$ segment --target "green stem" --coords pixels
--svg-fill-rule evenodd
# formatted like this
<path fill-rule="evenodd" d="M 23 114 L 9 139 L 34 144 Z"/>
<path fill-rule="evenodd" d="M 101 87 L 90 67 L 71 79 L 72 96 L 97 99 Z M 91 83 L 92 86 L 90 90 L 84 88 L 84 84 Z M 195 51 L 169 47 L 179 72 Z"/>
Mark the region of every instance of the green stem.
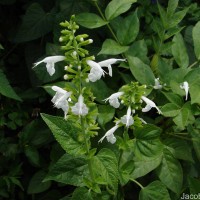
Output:
<path fill-rule="evenodd" d="M 144 188 L 139 182 L 134 179 L 129 179 L 135 183 L 142 189 Z"/>
<path fill-rule="evenodd" d="M 191 68 L 200 62 L 198 59 L 197 61 L 196 61 L 189 66 L 188 68 Z"/>
<path fill-rule="evenodd" d="M 177 135 L 170 133 L 165 133 L 167 134 L 178 138 L 190 141 L 193 139 L 188 138 L 178 135 Z"/>
<path fill-rule="evenodd" d="M 103 14 L 97 2 L 98 1 L 94 1 L 94 3 L 101 16 L 103 19 L 103 20 L 107 22 L 107 20 Z M 110 25 L 109 24 L 108 22 L 107 24 L 106 24 L 112 35 L 115 40 L 120 44 L 120 43 L 118 39 L 112 29 Z"/>

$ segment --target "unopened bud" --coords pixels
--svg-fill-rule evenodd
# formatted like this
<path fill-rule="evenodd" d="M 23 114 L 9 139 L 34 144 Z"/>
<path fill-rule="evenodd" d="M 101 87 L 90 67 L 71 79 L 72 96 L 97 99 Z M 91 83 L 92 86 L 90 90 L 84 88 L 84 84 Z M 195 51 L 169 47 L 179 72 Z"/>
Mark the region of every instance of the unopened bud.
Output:
<path fill-rule="evenodd" d="M 74 56 L 78 55 L 77 54 L 77 52 L 75 51 L 71 54 Z"/>
<path fill-rule="evenodd" d="M 81 66 L 78 66 L 78 70 L 81 70 Z"/>
<path fill-rule="evenodd" d="M 59 39 L 59 42 L 63 42 L 63 38 L 61 36 Z"/>
<path fill-rule="evenodd" d="M 64 70 L 67 70 L 69 66 L 66 66 L 65 65 Z"/>
<path fill-rule="evenodd" d="M 90 42 L 88 43 L 93 43 L 93 40 L 91 39 L 87 40 Z"/>
<path fill-rule="evenodd" d="M 67 80 L 68 78 L 69 77 L 65 74 L 63 78 L 65 79 L 63 80 Z"/>
<path fill-rule="evenodd" d="M 89 79 L 88 78 L 85 80 L 88 84 L 89 83 Z"/>

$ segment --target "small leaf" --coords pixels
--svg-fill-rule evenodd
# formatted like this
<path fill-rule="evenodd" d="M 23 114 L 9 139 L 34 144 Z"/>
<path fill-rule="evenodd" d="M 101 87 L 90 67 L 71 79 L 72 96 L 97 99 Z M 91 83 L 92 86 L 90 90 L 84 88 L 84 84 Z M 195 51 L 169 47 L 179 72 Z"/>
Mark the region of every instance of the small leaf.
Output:
<path fill-rule="evenodd" d="M 16 39 L 15 37 L 16 42 L 24 42 L 33 40 L 41 37 L 48 33 L 52 30 L 53 26 L 54 18 L 54 14 L 50 13 L 46 13 L 38 3 L 32 3 L 28 8 L 24 17 L 23 18 L 22 24 L 19 29 L 16 35 Z"/>
<path fill-rule="evenodd" d="M 129 46 L 122 46 L 115 41 L 111 39 L 106 39 L 103 44 L 102 47 L 101 52 L 100 50 L 99 55 L 102 54 L 112 55 L 116 55 L 126 52 L 129 48 Z"/>
<path fill-rule="evenodd" d="M 83 179 L 84 177 L 88 176 L 88 168 L 86 160 L 82 157 L 74 157 L 68 154 L 64 154 L 51 168 L 49 172 L 45 178 L 44 181 L 54 180 L 55 181 L 62 183 L 76 186 L 80 186 L 80 187 L 85 185 Z"/>
<path fill-rule="evenodd" d="M 134 41 L 136 38 L 138 34 L 139 30 L 139 20 L 137 16 L 137 11 L 135 11 L 135 12 L 124 19 L 122 23 L 117 32 L 117 36 L 119 40 L 122 45 L 127 45 Z"/>
<path fill-rule="evenodd" d="M 40 158 L 38 150 L 33 146 L 25 146 L 25 154 L 29 160 L 31 164 L 38 167 L 39 165 L 40 167 Z"/>
<path fill-rule="evenodd" d="M 158 176 L 162 182 L 163 183 L 171 190 L 177 194 L 179 194 L 181 190 L 182 186 L 183 176 L 182 168 L 178 160 L 174 158 L 174 157 L 169 150 L 165 149 L 163 151 L 163 159 L 160 166 L 158 167 L 157 172 Z M 177 181 L 174 181 L 175 180 Z"/>
<path fill-rule="evenodd" d="M 74 192 L 73 193 L 71 200 L 82 200 L 80 199 L 89 200 L 94 200 L 91 193 L 91 190 L 86 189 L 88 188 L 81 187 L 80 188 L 76 188 Z"/>
<path fill-rule="evenodd" d="M 8 80 L 2 70 L 0 68 L 0 94 L 1 94 L 9 98 L 16 99 L 14 100 L 22 101 L 21 99 L 16 93 L 10 85 L 9 81 Z"/>
<path fill-rule="evenodd" d="M 192 31 L 193 41 L 195 54 L 197 59 L 200 60 L 200 37 L 199 39 L 200 31 L 200 22 L 198 22 L 194 27 Z"/>
<path fill-rule="evenodd" d="M 51 182 L 50 181 L 43 183 L 42 181 L 44 178 L 46 174 L 44 171 L 39 171 L 35 173 L 32 177 L 29 183 L 28 189 L 27 193 L 30 194 L 35 194 L 43 192 L 47 190 L 51 186 Z"/>
<path fill-rule="evenodd" d="M 112 0 L 108 5 L 105 10 L 105 15 L 107 20 L 111 20 L 123 13 L 130 9 L 131 5 L 136 2 L 138 1 L 136 0 Z"/>
<path fill-rule="evenodd" d="M 168 191 L 166 187 L 162 182 L 158 181 L 155 181 L 151 183 L 147 186 L 143 188 L 142 189 L 140 192 L 139 196 L 139 200 L 153 200 L 157 199 L 162 200 L 160 199 L 165 200 L 171 200 L 170 196 L 169 195 Z"/>
<path fill-rule="evenodd" d="M 171 17 L 174 13 L 178 5 L 179 0 L 169 0 L 167 9 L 167 13 L 168 17 Z"/>
<path fill-rule="evenodd" d="M 184 42 L 182 35 L 179 33 L 174 36 L 173 41 L 174 42 L 172 46 L 172 53 L 175 59 L 175 60 L 179 66 L 179 67 L 184 68 L 188 67 L 189 63 L 189 59 L 186 48 Z"/>
<path fill-rule="evenodd" d="M 130 67 L 130 69 L 132 73 L 136 79 L 138 81 L 142 84 L 150 85 L 154 85 L 155 76 L 154 75 L 150 67 L 142 62 L 139 58 L 130 56 L 129 55 L 128 60 Z"/>
<path fill-rule="evenodd" d="M 76 22 L 82 26 L 86 27 L 87 28 L 91 28 L 91 29 L 100 27 L 105 25 L 109 22 L 104 21 L 101 17 L 93 13 L 83 13 L 76 15 L 76 19 L 75 17 Z"/>
<path fill-rule="evenodd" d="M 45 114 L 41 114 L 41 115 L 43 119 L 46 123 L 52 132 L 54 136 L 63 149 L 70 154 L 75 155 L 81 155 L 85 153 L 85 149 L 81 142 L 78 141 L 78 136 L 81 132 L 81 129 L 76 126 L 72 121 L 67 120 L 67 121 L 60 117 L 53 116 Z"/>

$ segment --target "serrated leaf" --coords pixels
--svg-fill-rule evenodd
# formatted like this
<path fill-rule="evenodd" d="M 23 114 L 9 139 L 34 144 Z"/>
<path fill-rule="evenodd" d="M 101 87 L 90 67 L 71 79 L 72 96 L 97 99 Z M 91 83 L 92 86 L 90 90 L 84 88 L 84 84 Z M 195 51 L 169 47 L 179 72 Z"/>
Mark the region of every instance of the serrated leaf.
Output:
<path fill-rule="evenodd" d="M 177 194 L 179 194 L 181 190 L 182 186 L 183 176 L 182 168 L 178 160 L 174 158 L 174 157 L 170 151 L 166 149 L 164 149 L 163 152 L 163 159 L 160 165 L 157 169 L 157 172 L 158 176 L 162 182 L 163 183 L 171 190 Z M 174 181 L 175 180 L 177 181 Z"/>
<path fill-rule="evenodd" d="M 122 45 L 127 45 L 134 41 L 136 38 L 138 34 L 139 30 L 139 20 L 137 16 L 137 11 L 135 11 L 135 12 L 124 19 L 121 25 L 118 29 L 117 32 L 117 36 L 119 40 Z"/>
<path fill-rule="evenodd" d="M 150 66 L 147 65 L 143 63 L 140 59 L 136 57 L 128 56 L 128 61 L 130 68 L 131 72 L 136 79 L 138 81 L 142 84 L 150 85 L 154 85 L 155 77 L 150 67 Z"/>
<path fill-rule="evenodd" d="M 100 50 L 99 55 L 101 54 L 112 55 L 116 55 L 126 52 L 129 48 L 129 46 L 122 46 L 115 41 L 111 39 L 106 39 L 103 44 L 102 47 L 101 52 Z"/>
<path fill-rule="evenodd" d="M 171 103 L 168 103 L 164 105 L 161 110 L 163 115 L 166 117 L 174 117 L 179 114 L 181 107 L 180 107 L 175 104 Z"/>
<path fill-rule="evenodd" d="M 10 84 L 3 71 L 0 68 L 0 94 L 2 94 L 2 95 L 7 97 L 10 98 L 20 101 L 22 101 L 22 100 L 16 93 L 10 85 Z"/>
<path fill-rule="evenodd" d="M 78 134 L 82 133 L 81 132 L 81 129 L 76 126 L 72 121 L 68 120 L 67 121 L 60 117 L 48 115 L 46 114 L 41 114 L 41 115 L 43 119 L 46 123 L 52 132 L 57 141 L 66 152 L 73 155 L 81 155 L 85 153 L 85 149 L 82 143 L 78 141 Z"/>
<path fill-rule="evenodd" d="M 130 9 L 131 5 L 136 2 L 138 1 L 136 0 L 112 0 L 107 6 L 105 10 L 105 15 L 107 20 L 111 20 L 123 13 Z"/>
<path fill-rule="evenodd" d="M 88 166 L 86 160 L 82 157 L 75 157 L 68 154 L 64 154 L 50 169 L 49 173 L 46 176 L 44 180 L 45 181 L 53 180 L 62 183 L 76 186 L 80 186 L 81 187 L 85 185 L 83 179 L 85 178 L 84 177 L 88 176 Z"/>
<path fill-rule="evenodd" d="M 147 186 L 143 188 L 142 189 L 140 192 L 139 196 L 139 200 L 153 200 L 157 199 L 162 200 L 160 199 L 165 200 L 171 200 L 170 196 L 169 195 L 168 191 L 166 187 L 162 182 L 158 181 L 155 181 L 151 183 Z"/>
<path fill-rule="evenodd" d="M 92 161 L 93 173 L 94 173 L 97 180 L 101 180 L 102 184 L 106 184 L 109 191 L 113 193 L 114 194 L 116 194 L 117 190 L 118 182 L 118 168 L 116 154 L 115 156 L 114 152 L 109 149 L 101 149 L 98 154 L 94 157 L 93 157 L 91 161 Z"/>
<path fill-rule="evenodd" d="M 178 5 L 179 0 L 169 0 L 167 9 L 167 13 L 168 17 L 171 17 L 174 13 Z"/>
<path fill-rule="evenodd" d="M 200 37 L 199 39 L 200 31 L 200 22 L 198 22 L 194 27 L 192 31 L 192 33 L 194 48 L 195 54 L 197 59 L 200 60 Z"/>
<path fill-rule="evenodd" d="M 30 181 L 28 187 L 28 189 L 27 193 L 30 194 L 35 194 L 43 192 L 47 190 L 51 186 L 51 182 L 50 181 L 43 183 L 42 181 L 44 178 L 46 174 L 44 171 L 39 171 L 35 173 L 32 177 Z"/>
<path fill-rule="evenodd" d="M 175 35 L 173 39 L 172 51 L 173 57 L 174 55 L 175 60 L 179 66 L 179 67 L 184 68 L 188 67 L 189 63 L 189 59 L 186 48 L 184 42 L 182 35 L 179 33 Z"/>
<path fill-rule="evenodd" d="M 48 33 L 52 30 L 53 26 L 54 18 L 54 14 L 50 13 L 46 13 L 38 3 L 32 3 L 28 8 L 24 17 L 23 18 L 22 25 L 20 26 L 18 31 L 16 35 L 15 41 L 18 42 L 24 42 L 33 40 L 41 37 Z"/>
<path fill-rule="evenodd" d="M 76 15 L 76 19 L 75 17 L 76 22 L 82 26 L 87 27 L 85 28 L 89 28 L 91 29 L 100 27 L 105 25 L 109 22 L 104 21 L 101 17 L 93 13 L 83 13 Z"/>

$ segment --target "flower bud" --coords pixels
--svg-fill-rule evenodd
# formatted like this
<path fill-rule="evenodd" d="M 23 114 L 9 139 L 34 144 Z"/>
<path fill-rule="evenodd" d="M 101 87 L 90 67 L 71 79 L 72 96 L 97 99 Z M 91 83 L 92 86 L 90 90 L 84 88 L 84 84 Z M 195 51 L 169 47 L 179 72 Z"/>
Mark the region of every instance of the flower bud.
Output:
<path fill-rule="evenodd" d="M 68 79 L 68 75 L 66 73 L 63 78 L 65 79 L 63 80 L 67 80 Z"/>

